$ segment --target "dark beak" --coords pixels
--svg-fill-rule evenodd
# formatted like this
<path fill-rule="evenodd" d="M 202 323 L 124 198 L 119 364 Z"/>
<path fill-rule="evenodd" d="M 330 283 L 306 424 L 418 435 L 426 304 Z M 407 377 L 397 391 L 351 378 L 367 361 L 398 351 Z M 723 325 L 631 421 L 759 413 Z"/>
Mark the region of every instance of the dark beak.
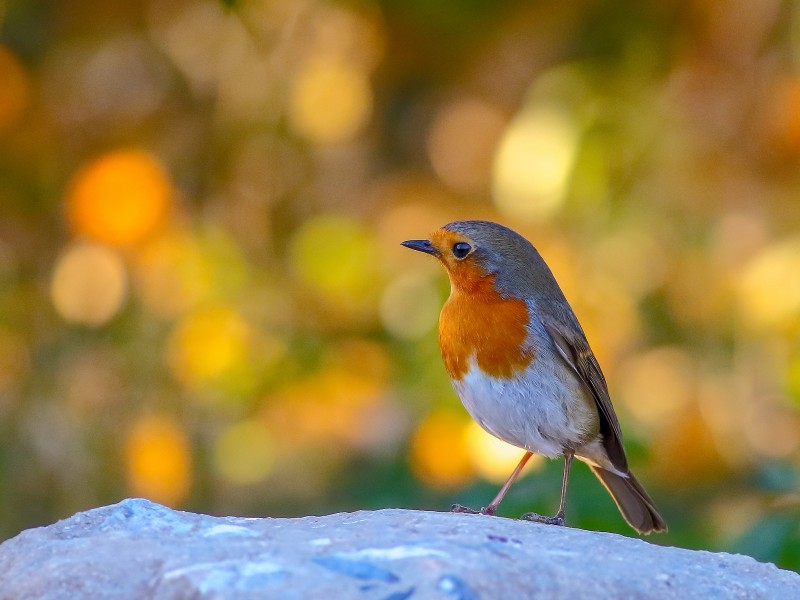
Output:
<path fill-rule="evenodd" d="M 408 240 L 401 243 L 405 247 L 425 253 L 433 255 L 438 255 L 438 250 L 432 246 L 429 240 Z"/>

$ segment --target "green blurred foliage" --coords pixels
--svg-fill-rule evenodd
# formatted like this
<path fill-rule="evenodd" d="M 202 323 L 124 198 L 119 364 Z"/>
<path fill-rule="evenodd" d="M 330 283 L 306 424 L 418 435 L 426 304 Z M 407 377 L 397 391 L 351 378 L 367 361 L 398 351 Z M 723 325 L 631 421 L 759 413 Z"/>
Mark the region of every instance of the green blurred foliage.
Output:
<path fill-rule="evenodd" d="M 394 506 L 443 510 L 453 502 L 484 506 L 513 464 L 470 427 L 437 356 L 436 317 L 449 287 L 437 265 L 398 246 L 456 218 L 487 218 L 507 223 L 531 239 L 552 267 L 583 324 L 609 381 L 632 464 L 671 526 L 655 543 L 740 552 L 800 570 L 800 391 L 800 68 L 800 3 L 767 0 L 751 6 L 732 2 L 449 1 L 139 0 L 19 0 L 0 6 L 0 505 L 0 537 L 131 495 L 144 495 L 174 506 L 217 514 L 290 515 Z M 630 534 L 609 497 L 583 465 L 574 467 L 567 514 L 572 525 Z M 545 460 L 511 490 L 500 514 L 552 513 L 557 505 L 562 465 Z"/>

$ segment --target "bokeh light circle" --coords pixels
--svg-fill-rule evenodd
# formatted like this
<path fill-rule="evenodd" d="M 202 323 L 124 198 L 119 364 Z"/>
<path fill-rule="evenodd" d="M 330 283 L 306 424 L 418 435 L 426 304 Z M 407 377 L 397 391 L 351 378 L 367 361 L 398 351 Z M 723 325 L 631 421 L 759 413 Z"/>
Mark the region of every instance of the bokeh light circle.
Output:
<path fill-rule="evenodd" d="M 135 150 L 121 150 L 104 155 L 80 169 L 74 178 L 67 195 L 67 214 L 70 226 L 74 233 L 112 244 L 124 245 L 138 242 L 154 230 L 166 215 L 173 192 L 170 180 L 165 170 L 157 160 L 147 153 Z"/>
<path fill-rule="evenodd" d="M 50 288 L 51 299 L 56 310 L 61 317 L 68 322 L 96 326 L 105 323 L 116 314 L 124 302 L 127 290 L 127 277 L 125 267 L 121 257 L 113 250 L 104 245 L 88 242 L 79 242 L 65 249 L 57 260 Z"/>

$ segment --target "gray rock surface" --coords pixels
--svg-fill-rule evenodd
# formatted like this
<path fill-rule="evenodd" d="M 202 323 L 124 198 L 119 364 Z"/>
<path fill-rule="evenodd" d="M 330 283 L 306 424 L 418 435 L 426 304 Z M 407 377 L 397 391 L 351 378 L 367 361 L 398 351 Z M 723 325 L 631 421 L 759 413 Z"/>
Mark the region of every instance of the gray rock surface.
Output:
<path fill-rule="evenodd" d="M 52 525 L 26 531 L 0 545 L 0 599 L 115 599 L 242 598 L 398 600 L 449 600 L 549 598 L 676 598 L 800 599 L 800 575 L 742 556 L 663 547 L 623 536 L 483 516 L 401 510 L 368 511 L 293 519 L 275 518 L 223 518 L 175 511 L 145 500 L 135 499 L 84 512 Z"/>

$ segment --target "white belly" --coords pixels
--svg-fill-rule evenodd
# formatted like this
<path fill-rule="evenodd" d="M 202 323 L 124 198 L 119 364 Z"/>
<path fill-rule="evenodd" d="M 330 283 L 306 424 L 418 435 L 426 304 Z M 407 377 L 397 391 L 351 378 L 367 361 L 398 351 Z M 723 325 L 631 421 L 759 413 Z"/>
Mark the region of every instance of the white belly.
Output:
<path fill-rule="evenodd" d="M 563 454 L 564 450 L 578 448 L 586 442 L 596 417 L 588 410 L 588 405 L 581 397 L 586 395 L 587 391 L 577 379 L 567 374 L 566 381 L 557 377 L 552 360 L 556 358 L 544 353 L 537 357 L 525 372 L 511 379 L 496 378 L 485 374 L 476 366 L 474 359 L 470 363 L 470 369 L 461 380 L 453 381 L 454 387 L 467 411 L 489 433 L 515 446 L 540 454 L 552 457 Z"/>

